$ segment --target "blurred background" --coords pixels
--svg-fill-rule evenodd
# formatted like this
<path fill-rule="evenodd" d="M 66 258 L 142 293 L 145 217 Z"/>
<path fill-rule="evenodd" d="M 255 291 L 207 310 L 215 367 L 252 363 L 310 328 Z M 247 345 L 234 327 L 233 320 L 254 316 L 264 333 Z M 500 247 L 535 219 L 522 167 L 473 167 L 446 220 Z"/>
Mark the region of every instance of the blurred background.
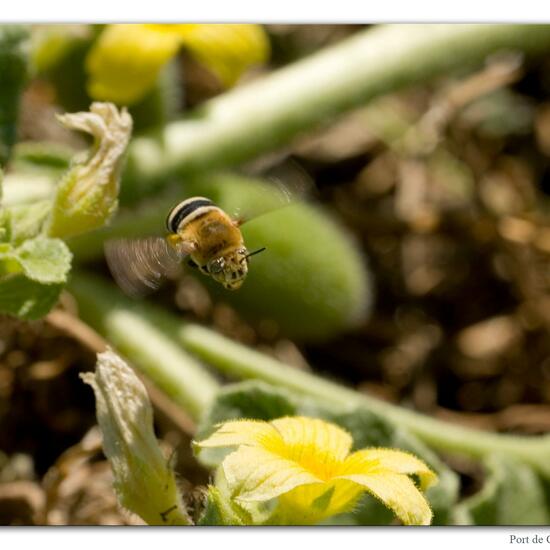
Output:
<path fill-rule="evenodd" d="M 265 288 L 251 278 L 249 294 L 228 296 L 191 269 L 165 285 L 152 300 L 183 320 L 195 321 L 302 370 L 312 371 L 385 400 L 454 423 L 492 431 L 536 435 L 550 429 L 550 198 L 550 50 L 532 57 L 508 50 L 486 57 L 479 67 L 462 67 L 381 96 L 299 136 L 241 172 L 273 182 L 299 180 L 308 189 L 298 201 L 314 205 L 350 247 L 360 282 L 358 311 L 349 319 L 316 331 L 314 317 L 299 322 L 312 330 L 299 330 L 276 311 L 270 316 Z M 95 365 L 93 333 L 65 330 L 62 317 L 27 322 L 6 316 L 0 317 L 0 524 L 124 524 L 137 522 L 119 510 L 110 486 L 110 470 L 99 450 L 93 395 L 77 376 Z M 85 147 L 85 139 L 57 125 L 55 113 L 87 109 L 92 99 L 87 87 L 86 58 L 105 26 L 74 25 L 63 29 L 40 26 L 33 30 L 33 53 L 37 69 L 25 83 L 18 110 L 15 162 L 28 163 L 36 149 L 25 149 L 23 144 L 56 143 L 57 153 L 48 152 L 52 171 L 65 166 L 68 151 Z M 160 92 L 169 94 L 163 108 L 149 92 L 130 106 L 136 133 L 147 131 L 222 94 L 340 42 L 367 28 L 361 25 L 267 25 L 263 27 L 269 52 L 235 78 L 224 79 L 194 47 L 179 49 L 171 58 L 169 69 L 177 76 Z M 158 434 L 174 453 L 178 471 L 185 472 L 183 483 L 206 483 L 209 474 L 193 463 L 187 446 L 194 430 L 189 420 L 156 395 Z M 464 495 L 476 493 L 483 475 L 472 461 L 454 459 L 450 465 L 461 475 Z M 102 256 L 83 259 L 88 269 L 107 278 L 111 277 Z M 291 298 L 299 311 L 301 289 L 291 273 L 278 274 L 286 286 L 298 285 Z M 269 261 L 284 262 L 284 253 L 269 258 L 269 248 L 257 264 L 259 274 L 270 269 Z M 76 302 L 69 292 L 62 295 L 60 310 L 78 315 Z M 84 460 L 85 448 L 96 452 L 94 460 Z"/>

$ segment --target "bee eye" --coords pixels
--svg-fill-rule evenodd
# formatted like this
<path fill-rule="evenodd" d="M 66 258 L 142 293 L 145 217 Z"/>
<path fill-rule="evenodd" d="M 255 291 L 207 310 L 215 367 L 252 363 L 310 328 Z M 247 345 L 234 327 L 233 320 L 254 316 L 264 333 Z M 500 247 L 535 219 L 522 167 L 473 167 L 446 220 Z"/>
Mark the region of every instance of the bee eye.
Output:
<path fill-rule="evenodd" d="M 208 268 L 209 272 L 214 274 L 222 272 L 224 267 L 224 262 L 223 258 L 219 258 L 215 260 L 214 260 L 209 264 Z"/>

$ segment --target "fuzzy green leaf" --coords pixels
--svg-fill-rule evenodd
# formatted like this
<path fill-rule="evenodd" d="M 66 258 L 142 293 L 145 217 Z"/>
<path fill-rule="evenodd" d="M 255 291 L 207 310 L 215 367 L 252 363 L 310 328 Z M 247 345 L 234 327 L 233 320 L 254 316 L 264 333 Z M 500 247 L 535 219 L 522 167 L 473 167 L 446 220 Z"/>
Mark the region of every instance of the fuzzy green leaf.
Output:
<path fill-rule="evenodd" d="M 57 301 L 63 285 L 59 284 L 44 285 L 29 279 L 21 274 L 16 274 L 0 280 L 0 313 L 12 315 L 27 320 L 35 320 L 40 318 L 47 314 Z"/>
<path fill-rule="evenodd" d="M 70 271 L 72 255 L 64 242 L 58 239 L 51 239 L 40 236 L 25 241 L 18 248 L 8 241 L 13 240 L 14 224 L 20 231 L 21 225 L 13 222 L 13 209 L 4 209 L 0 221 L 0 235 L 6 242 L 0 243 L 0 303 L 0 312 L 31 320 L 44 316 L 55 304 Z M 24 216 L 20 219 L 25 220 Z"/>
<path fill-rule="evenodd" d="M 296 415 L 297 409 L 292 396 L 287 392 L 258 381 L 249 381 L 222 387 L 218 393 L 215 404 L 210 409 L 200 424 L 199 433 L 204 428 L 208 429 L 212 425 L 220 423 L 230 419 L 249 418 L 268 421 L 278 417 Z M 197 437 L 197 439 L 204 439 L 204 434 Z"/>
<path fill-rule="evenodd" d="M 464 500 L 457 508 L 456 515 L 460 518 L 470 519 L 475 525 L 547 525 L 550 521 L 550 512 L 547 505 L 542 481 L 531 467 L 519 461 L 503 456 L 491 455 L 486 461 L 486 477 L 484 485 L 479 492 Z"/>
<path fill-rule="evenodd" d="M 40 237 L 25 241 L 21 246 L 16 249 L 14 257 L 16 258 L 24 273 L 29 279 L 43 284 L 62 283 L 66 282 L 68 273 L 70 269 L 72 256 L 68 248 L 64 242 L 59 239 L 54 239 Z"/>

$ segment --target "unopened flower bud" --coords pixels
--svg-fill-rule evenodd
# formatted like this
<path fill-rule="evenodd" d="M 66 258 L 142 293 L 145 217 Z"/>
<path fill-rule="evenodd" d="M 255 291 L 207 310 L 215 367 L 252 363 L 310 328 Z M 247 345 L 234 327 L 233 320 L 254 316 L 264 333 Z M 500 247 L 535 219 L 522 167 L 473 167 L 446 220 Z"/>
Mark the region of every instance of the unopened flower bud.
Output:
<path fill-rule="evenodd" d="M 61 115 L 57 118 L 67 128 L 92 134 L 94 143 L 83 159 L 79 158 L 69 169 L 59 184 L 53 206 L 48 229 L 49 236 L 58 237 L 69 237 L 101 227 L 107 222 L 117 209 L 118 203 L 120 176 L 125 151 L 131 135 L 132 127 L 132 118 L 124 107 L 120 112 L 112 103 L 95 103 L 91 104 L 90 111 Z"/>
<path fill-rule="evenodd" d="M 191 521 L 185 510 L 176 485 L 174 474 L 160 448 L 153 431 L 153 411 L 145 387 L 130 367 L 117 355 L 110 350 L 99 354 L 95 373 L 85 373 L 80 376 L 84 381 L 92 386 L 95 394 L 97 418 L 103 435 L 103 445 L 104 451 L 111 465 L 114 476 L 114 484 L 119 500 L 124 507 L 140 516 L 149 525 L 189 525 Z"/>

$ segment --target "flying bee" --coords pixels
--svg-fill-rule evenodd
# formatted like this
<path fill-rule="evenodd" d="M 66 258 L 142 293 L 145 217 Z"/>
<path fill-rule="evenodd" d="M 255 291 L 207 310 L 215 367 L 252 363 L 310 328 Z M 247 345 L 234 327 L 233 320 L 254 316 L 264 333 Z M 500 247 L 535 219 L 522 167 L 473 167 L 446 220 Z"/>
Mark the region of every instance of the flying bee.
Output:
<path fill-rule="evenodd" d="M 169 213 L 166 220 L 166 228 L 170 233 L 167 239 L 171 246 L 182 253 L 188 253 L 191 257 L 192 266 L 197 267 L 205 274 L 210 276 L 229 290 L 236 290 L 243 284 L 248 272 L 248 261 L 251 256 L 263 251 L 265 247 L 250 253 L 244 245 L 244 241 L 240 228 L 241 222 L 233 219 L 208 199 L 203 197 L 194 197 L 185 200 L 176 205 Z"/>
<path fill-rule="evenodd" d="M 184 258 L 190 256 L 188 263 L 224 286 L 227 290 L 235 290 L 241 287 L 248 273 L 249 258 L 265 250 L 263 247 L 250 253 L 245 246 L 243 237 L 240 229 L 241 221 L 233 219 L 209 199 L 204 197 L 191 197 L 177 204 L 171 209 L 166 219 L 166 229 L 169 234 L 165 237 L 150 237 L 139 239 L 119 239 L 108 241 L 105 246 L 106 259 L 113 276 L 121 288 L 129 295 L 140 296 L 158 288 L 165 277 L 177 273 Z"/>
<path fill-rule="evenodd" d="M 171 208 L 166 219 L 167 236 L 109 240 L 105 245 L 105 256 L 113 277 L 124 292 L 131 296 L 143 296 L 157 289 L 166 277 L 175 276 L 180 272 L 182 263 L 187 258 L 188 264 L 220 283 L 228 290 L 235 290 L 241 287 L 247 276 L 251 257 L 265 250 L 265 247 L 249 252 L 244 243 L 241 227 L 244 223 L 275 210 L 289 205 L 309 194 L 315 186 L 308 174 L 295 162 L 286 160 L 267 167 L 260 165 L 256 168 L 269 183 L 264 188 L 255 183 L 250 185 L 253 194 L 267 192 L 264 207 L 257 203 L 248 213 L 242 204 L 239 213 L 231 216 L 211 200 L 202 196 L 187 198 Z"/>

